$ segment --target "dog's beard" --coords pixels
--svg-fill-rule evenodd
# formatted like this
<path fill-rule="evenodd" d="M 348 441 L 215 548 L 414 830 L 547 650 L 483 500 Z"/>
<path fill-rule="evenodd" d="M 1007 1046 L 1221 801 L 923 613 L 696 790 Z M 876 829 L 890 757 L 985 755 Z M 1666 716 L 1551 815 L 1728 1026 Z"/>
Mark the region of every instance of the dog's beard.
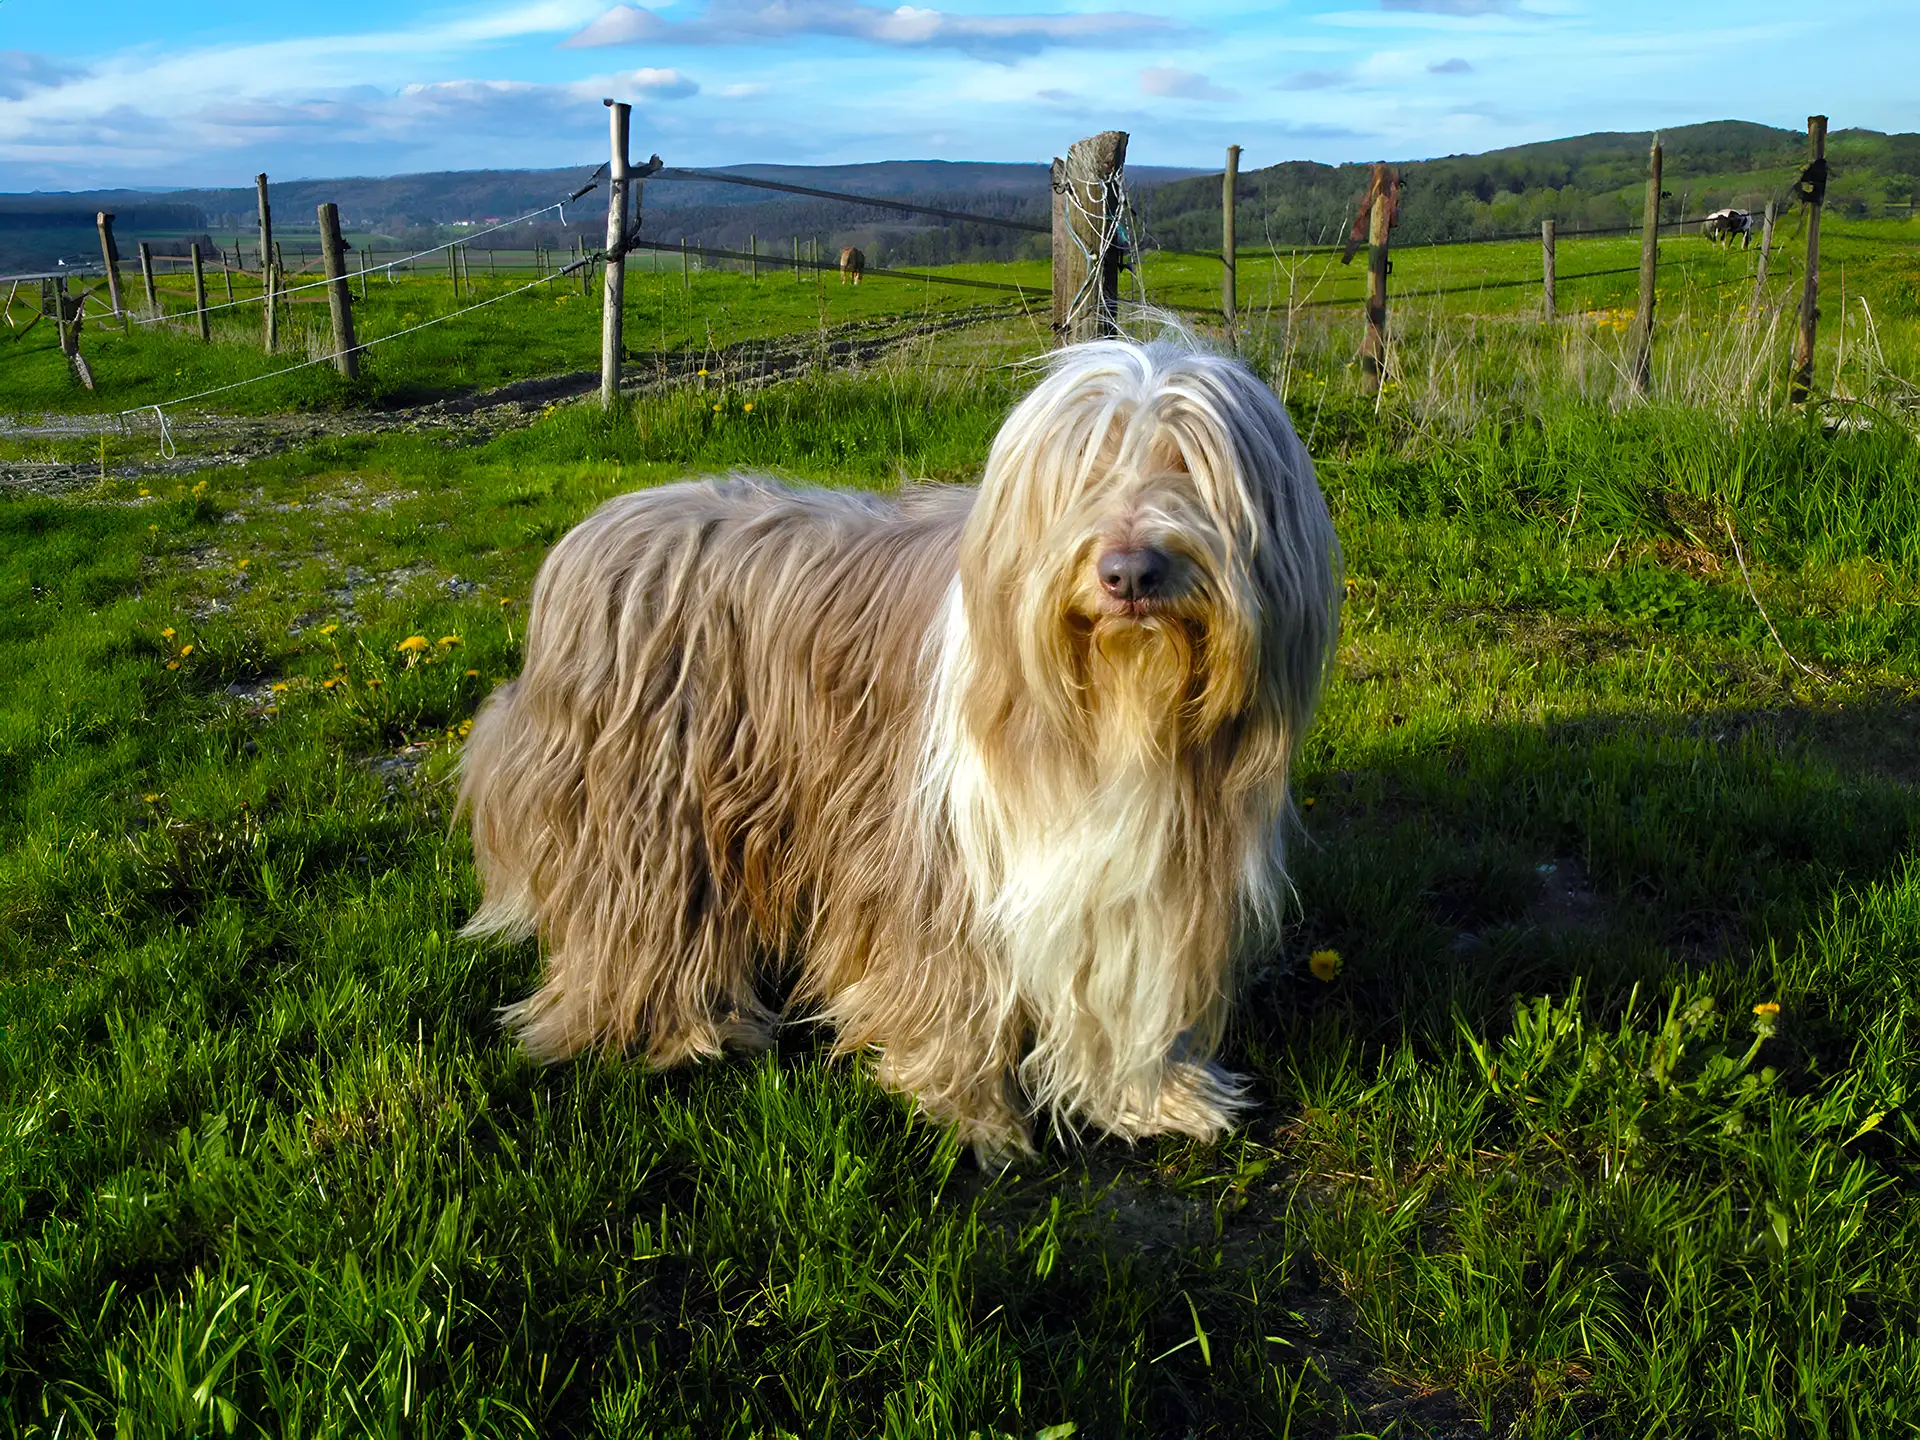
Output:
<path fill-rule="evenodd" d="M 1174 617 L 1151 615 L 1138 618 L 1103 616 L 1091 621 L 1085 641 L 1086 700 L 1102 768 L 1148 757 L 1168 760 L 1186 743 L 1194 709 L 1196 642 L 1190 622 Z"/>

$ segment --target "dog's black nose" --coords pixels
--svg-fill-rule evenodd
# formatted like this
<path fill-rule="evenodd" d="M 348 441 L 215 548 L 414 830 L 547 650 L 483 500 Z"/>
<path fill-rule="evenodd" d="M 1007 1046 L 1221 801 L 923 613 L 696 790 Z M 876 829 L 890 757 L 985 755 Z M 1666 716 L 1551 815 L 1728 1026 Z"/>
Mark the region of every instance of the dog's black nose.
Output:
<path fill-rule="evenodd" d="M 1108 594 L 1118 599 L 1130 601 L 1152 598 L 1164 591 L 1171 568 L 1168 555 L 1150 546 L 1135 549 L 1111 550 L 1101 556 L 1098 563 L 1099 580 Z"/>

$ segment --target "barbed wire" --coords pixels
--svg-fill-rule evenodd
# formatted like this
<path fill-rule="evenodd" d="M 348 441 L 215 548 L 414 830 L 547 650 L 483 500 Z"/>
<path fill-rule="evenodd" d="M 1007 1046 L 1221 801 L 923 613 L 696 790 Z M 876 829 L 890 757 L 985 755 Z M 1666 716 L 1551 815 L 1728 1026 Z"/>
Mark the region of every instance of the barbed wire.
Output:
<path fill-rule="evenodd" d="M 564 207 L 599 187 L 601 173 L 609 169 L 604 161 L 587 183 L 564 198 L 525 214 L 458 238 L 390 261 L 347 272 L 337 278 L 342 283 L 365 276 L 385 272 L 390 275 L 394 268 L 469 243 L 474 239 L 519 225 L 552 211 L 559 211 L 564 225 Z M 146 325 L 265 302 L 267 291 L 261 294 L 172 314 L 164 313 L 148 317 L 128 316 L 132 324 Z M 271 292 L 276 298 L 336 283 L 334 276 L 275 289 Z"/>

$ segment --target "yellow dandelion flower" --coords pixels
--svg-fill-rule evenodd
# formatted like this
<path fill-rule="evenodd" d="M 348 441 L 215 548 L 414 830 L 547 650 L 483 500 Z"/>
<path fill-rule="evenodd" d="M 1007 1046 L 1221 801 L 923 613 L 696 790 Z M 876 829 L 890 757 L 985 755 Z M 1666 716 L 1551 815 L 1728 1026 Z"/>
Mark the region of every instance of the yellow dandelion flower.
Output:
<path fill-rule="evenodd" d="M 379 678 L 368 678 L 365 682 L 369 689 L 375 689 L 380 688 L 383 683 Z"/>
<path fill-rule="evenodd" d="M 174 671 L 180 668 L 178 660 L 169 660 L 165 668 L 170 671 Z"/>
<path fill-rule="evenodd" d="M 458 645 L 460 640 L 456 633 L 442 636 L 438 639 L 437 644 L 440 647 L 449 647 Z"/>
<path fill-rule="evenodd" d="M 719 413 L 723 407 L 719 404 L 714 404 L 711 410 L 715 413 Z"/>
<path fill-rule="evenodd" d="M 338 623 L 330 623 L 319 628 L 318 633 L 324 636 L 331 635 L 338 631 L 339 627 Z"/>
<path fill-rule="evenodd" d="M 469 678 L 478 678 L 480 672 L 476 669 L 468 669 L 465 675 Z"/>
<path fill-rule="evenodd" d="M 502 607 L 506 607 L 511 606 L 514 602 L 511 597 L 501 597 L 497 603 Z"/>
<path fill-rule="evenodd" d="M 237 567 L 243 570 L 249 567 L 250 561 L 247 559 L 242 559 L 237 562 Z"/>
<path fill-rule="evenodd" d="M 151 493 L 149 489 L 145 488 L 141 488 L 138 492 L 139 497 L 145 498 L 150 496 Z"/>
<path fill-rule="evenodd" d="M 195 647 L 190 643 L 181 648 L 179 652 L 180 657 L 184 658 L 192 653 Z"/>
<path fill-rule="evenodd" d="M 1303 802 L 1303 808 L 1312 809 L 1316 803 L 1316 797 L 1309 796 L 1304 798 Z"/>
<path fill-rule="evenodd" d="M 270 685 L 270 690 L 275 693 L 285 692 L 289 689 L 289 685 L 285 682 L 276 682 Z"/>
<path fill-rule="evenodd" d="M 1309 967 L 1314 976 L 1324 983 L 1331 983 L 1336 977 L 1343 965 L 1342 958 L 1336 949 L 1324 949 L 1315 952 L 1310 956 Z"/>
<path fill-rule="evenodd" d="M 703 378 L 708 376 L 708 370 L 702 367 L 697 373 L 698 376 Z"/>
<path fill-rule="evenodd" d="M 341 682 L 340 678 L 336 676 L 330 677 L 323 681 L 322 686 L 323 690 L 330 690 L 338 686 Z"/>
<path fill-rule="evenodd" d="M 147 793 L 142 796 L 144 802 L 150 805 L 158 802 L 161 797 L 156 793 Z"/>
<path fill-rule="evenodd" d="M 429 649 L 429 643 L 424 636 L 416 634 L 408 637 L 395 647 L 397 652 L 416 654 Z"/>
<path fill-rule="evenodd" d="M 1756 1004 L 1751 1008 L 1754 1015 L 1767 1019 L 1776 1018 L 1781 1012 L 1781 1006 L 1776 1002 L 1769 1001 Z"/>
<path fill-rule="evenodd" d="M 157 524 L 150 524 L 148 528 L 150 532 L 157 532 L 158 528 L 159 528 Z"/>
<path fill-rule="evenodd" d="M 743 406 L 743 412 L 750 413 L 754 408 L 753 402 L 746 402 Z"/>
<path fill-rule="evenodd" d="M 176 630 L 170 626 L 162 629 L 160 633 L 162 637 L 170 641 L 176 636 Z"/>

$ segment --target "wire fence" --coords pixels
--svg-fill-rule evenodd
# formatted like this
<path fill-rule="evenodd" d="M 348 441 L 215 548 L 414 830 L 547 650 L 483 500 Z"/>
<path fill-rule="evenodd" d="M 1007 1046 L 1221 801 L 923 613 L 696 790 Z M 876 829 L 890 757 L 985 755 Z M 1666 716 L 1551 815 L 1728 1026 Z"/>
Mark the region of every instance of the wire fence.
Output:
<path fill-rule="evenodd" d="M 393 282 L 396 271 L 414 272 L 420 263 L 437 256 L 449 257 L 449 273 L 458 276 L 457 253 L 477 240 L 509 232 L 555 214 L 565 226 L 566 209 L 601 187 L 609 167 L 602 164 L 580 185 L 547 204 L 444 241 L 382 259 L 369 249 L 355 252 L 361 263 L 339 275 L 268 288 L 264 274 L 259 293 L 172 313 L 159 306 L 145 314 L 109 310 L 98 301 L 99 285 L 79 296 L 80 314 L 88 301 L 133 327 L 203 320 L 209 314 L 286 301 L 293 295 L 381 275 Z M 272 381 L 459 319 L 569 276 L 591 272 L 609 262 L 606 250 L 582 245 L 558 268 L 542 259 L 551 247 L 533 247 L 535 278 L 440 315 L 236 381 L 104 414 L 103 419 L 123 432 L 147 414 L 155 417 L 163 455 L 173 454 L 167 410 Z M 648 181 L 707 182 L 780 192 L 1028 234 L 1053 234 L 1053 226 L 1013 216 L 967 211 L 913 200 L 832 190 L 760 177 L 680 167 L 661 167 L 647 174 Z M 1156 254 L 1222 261 L 1221 253 L 1159 247 L 1144 232 L 1119 176 L 1112 177 L 1117 191 L 1104 205 L 1098 244 L 1124 250 L 1132 276 L 1130 300 L 1189 315 L 1214 316 L 1218 308 L 1171 303 L 1148 294 L 1143 260 Z M 715 245 L 662 242 L 634 232 L 615 252 L 620 264 L 633 252 L 713 262 L 774 271 L 823 274 L 843 270 L 838 260 L 796 253 L 791 257 Z M 1021 308 L 1053 299 L 1049 285 L 863 264 L 858 276 L 1014 296 Z M 1402 298 L 1441 298 L 1541 285 L 1538 277 L 1500 277 L 1453 285 L 1410 286 Z M 1302 258 L 1351 254 L 1348 245 L 1267 245 L 1235 247 L 1239 259 L 1269 257 L 1277 264 Z M 1331 260 L 1302 297 L 1289 297 L 1288 312 L 1353 305 L 1353 297 L 1318 295 L 1333 270 Z M 11 328 L 14 297 L 22 283 L 73 278 L 82 267 L 10 277 L 4 317 Z M 1558 242 L 1640 234 L 1640 225 L 1559 230 Z M 1559 285 L 1636 274 L 1638 265 L 1560 273 Z M 1493 244 L 1540 239 L 1537 231 L 1478 236 L 1455 244 Z M 1678 233 L 1701 224 L 1704 216 L 1661 222 L 1660 231 Z M 104 277 L 104 266 L 97 266 L 87 278 Z M 1100 266 L 1088 263 L 1082 273 L 1095 274 Z M 1339 279 L 1359 279 L 1356 271 Z"/>

